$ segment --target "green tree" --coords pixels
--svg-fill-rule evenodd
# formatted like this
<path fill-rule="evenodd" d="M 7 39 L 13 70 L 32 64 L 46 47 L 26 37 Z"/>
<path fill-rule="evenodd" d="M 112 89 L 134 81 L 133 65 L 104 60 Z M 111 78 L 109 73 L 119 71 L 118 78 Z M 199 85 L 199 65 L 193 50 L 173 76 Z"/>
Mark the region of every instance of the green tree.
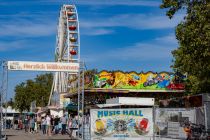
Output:
<path fill-rule="evenodd" d="M 95 75 L 97 74 L 97 69 L 89 69 L 91 70 L 86 70 L 84 74 L 84 79 L 85 89 L 92 88 L 95 86 L 93 84 L 94 76 Z"/>
<path fill-rule="evenodd" d="M 9 98 L 11 99 L 7 102 L 7 106 L 12 106 L 10 107 L 14 108 L 14 102 L 12 98 Z"/>
<path fill-rule="evenodd" d="M 46 106 L 48 102 L 50 94 L 50 93 L 52 86 L 53 78 L 53 74 L 51 73 L 45 73 L 47 74 L 39 75 L 35 78 L 35 80 L 36 86 L 39 88 L 36 88 L 36 96 L 37 106 Z"/>
<path fill-rule="evenodd" d="M 176 30 L 176 37 L 180 46 L 176 50 L 172 51 L 174 57 L 173 66 L 174 69 L 183 73 L 187 73 L 188 77 L 187 86 L 187 90 L 194 94 L 197 93 L 205 93 L 210 92 L 210 1 L 208 0 L 163 0 L 160 8 L 164 8 L 167 9 L 166 15 L 171 18 L 181 9 L 187 13 L 184 18 L 182 22 L 177 25 Z"/>
<path fill-rule="evenodd" d="M 14 108 L 14 102 L 12 98 L 10 98 L 10 100 L 5 103 L 2 104 L 4 108 L 8 108 L 6 107 L 10 106 L 13 108 Z"/>
<path fill-rule="evenodd" d="M 30 107 L 30 104 L 28 100 L 29 98 L 29 96 L 27 96 L 26 89 L 26 85 L 23 81 L 22 83 L 16 86 L 15 89 L 15 94 L 16 92 L 15 97 L 15 108 L 19 110 L 21 112 L 23 112 L 25 110 L 29 111 Z"/>
<path fill-rule="evenodd" d="M 15 87 L 15 98 L 14 105 L 15 103 L 15 108 L 21 111 L 21 112 L 25 110 L 29 111 L 30 110 L 30 106 L 32 101 L 36 101 L 36 105 L 39 106 L 46 106 L 48 102 L 49 97 L 51 88 L 52 86 L 53 75 L 50 73 L 46 73 L 48 74 L 36 75 L 38 76 L 34 79 L 36 80 L 27 80 L 27 81 L 20 84 Z"/>

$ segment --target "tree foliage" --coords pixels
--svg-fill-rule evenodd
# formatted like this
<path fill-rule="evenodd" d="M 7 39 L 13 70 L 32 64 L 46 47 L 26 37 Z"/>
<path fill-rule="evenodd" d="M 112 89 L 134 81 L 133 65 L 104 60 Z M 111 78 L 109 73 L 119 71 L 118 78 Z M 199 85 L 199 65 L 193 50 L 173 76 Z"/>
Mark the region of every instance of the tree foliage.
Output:
<path fill-rule="evenodd" d="M 39 106 L 46 106 L 48 102 L 49 97 L 51 88 L 52 86 L 53 76 L 51 73 L 47 73 L 47 74 L 38 75 L 34 80 L 28 80 L 19 84 L 15 87 L 15 96 L 14 100 L 15 108 L 22 112 L 22 111 L 26 110 L 29 111 L 30 109 L 30 105 L 32 101 L 36 101 L 36 105 Z"/>
<path fill-rule="evenodd" d="M 14 108 L 14 102 L 12 98 L 9 98 L 11 99 L 7 102 L 7 106 L 12 106 L 10 107 Z"/>
<path fill-rule="evenodd" d="M 86 70 L 84 73 L 84 88 L 87 89 L 93 88 L 93 78 L 96 73 L 97 75 L 97 69 L 89 69 L 91 70 Z M 76 74 L 69 82 L 71 86 L 69 90 L 69 93 L 77 93 L 78 89 L 78 77 Z M 81 76 L 80 82 L 82 85 L 82 73 L 81 71 L 80 76 Z"/>
<path fill-rule="evenodd" d="M 166 15 L 171 19 L 181 9 L 185 9 L 181 12 L 186 11 L 186 14 L 182 22 L 177 25 L 176 30 L 176 37 L 179 43 L 179 47 L 175 50 L 172 53 L 174 57 L 173 68 L 183 73 L 188 73 L 188 78 L 187 89 L 194 93 L 205 93 L 210 92 L 210 1 L 208 0 L 163 0 L 160 8 L 164 8 L 167 9 Z"/>
<path fill-rule="evenodd" d="M 9 106 L 12 108 L 14 108 L 14 103 L 13 98 L 9 98 L 11 99 L 5 103 L 2 104 L 4 108 L 7 108 Z"/>

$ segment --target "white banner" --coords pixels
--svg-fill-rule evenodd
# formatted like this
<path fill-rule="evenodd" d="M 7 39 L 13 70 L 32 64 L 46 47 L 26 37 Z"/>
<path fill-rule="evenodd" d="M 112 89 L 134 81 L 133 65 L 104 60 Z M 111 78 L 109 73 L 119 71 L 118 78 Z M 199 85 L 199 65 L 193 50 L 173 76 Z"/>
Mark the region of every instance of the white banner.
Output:
<path fill-rule="evenodd" d="M 117 140 L 121 139 L 126 140 L 144 140 L 151 139 L 153 136 L 153 109 L 151 108 L 133 108 L 129 109 L 125 108 L 123 109 L 93 109 L 90 111 L 91 115 L 91 140 Z"/>
<path fill-rule="evenodd" d="M 68 63 L 52 62 L 40 62 L 24 61 L 9 61 L 7 62 L 8 66 L 8 70 L 18 70 L 35 71 L 55 71 L 68 72 L 72 72 L 72 73 L 80 71 L 79 70 L 79 63 Z"/>

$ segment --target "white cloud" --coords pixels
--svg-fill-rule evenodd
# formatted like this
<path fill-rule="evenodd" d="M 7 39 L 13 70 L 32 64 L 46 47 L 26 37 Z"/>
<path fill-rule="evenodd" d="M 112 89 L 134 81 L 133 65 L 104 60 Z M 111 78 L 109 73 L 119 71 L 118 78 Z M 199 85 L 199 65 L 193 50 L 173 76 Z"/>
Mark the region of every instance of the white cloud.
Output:
<path fill-rule="evenodd" d="M 25 47 L 26 41 L 24 40 L 19 40 L 17 41 L 1 41 L 0 44 L 0 52 L 6 51 L 11 50 L 9 51 L 14 50 L 20 49 L 24 47 Z"/>
<path fill-rule="evenodd" d="M 30 12 L 32 13 L 24 12 L 20 12 L 15 14 L 9 15 L 0 14 L 1 21 L 0 19 L 0 36 L 5 37 L 33 37 L 46 36 L 50 35 L 55 34 L 56 28 L 57 20 L 55 20 L 55 14 L 54 12 L 50 12 L 46 14 L 46 12 Z"/>
<path fill-rule="evenodd" d="M 110 61 L 114 60 L 123 61 L 128 61 L 130 60 L 135 61 L 139 61 L 158 60 L 162 60 L 166 59 L 170 60 L 172 58 L 171 51 L 175 49 L 177 46 L 176 40 L 174 36 L 170 34 L 170 35 L 157 38 L 151 40 L 146 42 L 140 42 L 136 43 L 131 46 L 129 46 L 122 48 L 118 48 L 101 52 L 100 51 L 100 55 L 95 54 L 85 55 L 84 56 L 85 60 L 89 62 L 99 61 Z"/>
<path fill-rule="evenodd" d="M 102 28 L 82 28 L 81 30 L 81 34 L 86 35 L 93 36 L 98 35 L 102 35 L 111 34 L 115 31 L 113 30 Z"/>
<path fill-rule="evenodd" d="M 116 59 L 127 60 L 131 59 L 132 60 L 146 60 L 157 59 L 168 58 L 168 57 L 170 54 L 170 47 L 163 46 L 161 45 L 146 43 L 138 43 L 132 46 L 127 47 L 123 49 L 118 49 L 114 51 L 108 53 L 106 56 Z"/>
<path fill-rule="evenodd" d="M 154 15 L 148 14 L 150 15 L 142 14 L 123 14 L 119 15 L 110 17 L 104 17 L 99 15 L 100 17 L 87 18 L 81 17 L 80 20 L 81 33 L 85 35 L 98 35 L 111 34 L 115 32 L 112 28 L 117 27 L 121 27 L 134 29 L 139 30 L 149 30 L 166 29 L 173 28 L 183 19 L 183 15 L 180 14 L 175 16 L 174 18 L 170 20 L 165 15 L 159 16 L 161 15 Z M 46 36 L 54 34 L 56 34 L 57 27 L 56 25 L 58 21 L 57 20 L 45 19 L 46 17 L 45 16 L 39 17 L 35 16 L 33 20 L 17 19 L 12 19 L 16 21 L 17 22 L 8 21 L 0 24 L 0 35 L 3 36 L 27 36 L 31 37 L 42 36 Z"/>
<path fill-rule="evenodd" d="M 46 36 L 50 35 L 55 34 L 56 26 L 57 25 L 53 22 L 41 22 L 39 23 L 30 21 L 22 20 L 23 21 L 14 22 L 10 22 L 3 24 L 0 25 L 0 36 L 8 36 L 25 37 L 31 37 L 42 36 Z"/>
<path fill-rule="evenodd" d="M 179 14 L 174 17 L 174 18 L 170 20 L 169 18 L 164 15 L 160 16 L 161 15 L 155 15 L 147 14 L 149 15 L 143 14 L 121 14 L 123 15 L 119 15 L 111 17 L 107 17 L 105 18 L 102 16 L 98 18 L 94 18 L 92 19 L 90 18 L 86 19 L 82 18 L 80 21 L 80 25 L 82 29 L 89 29 L 91 32 L 91 29 L 103 29 L 104 32 L 106 30 L 105 34 L 110 33 L 114 33 L 112 32 L 107 32 L 111 30 L 109 29 L 115 27 L 119 27 L 130 28 L 140 30 L 144 30 L 153 29 L 151 30 L 158 29 L 164 29 L 173 28 L 183 19 L 183 15 Z"/>
<path fill-rule="evenodd" d="M 100 0 L 102 1 L 98 0 L 90 0 L 92 1 L 84 0 L 78 0 L 74 2 L 75 4 L 84 5 L 98 5 L 109 6 L 118 5 L 133 6 L 149 6 L 154 7 L 152 6 L 156 7 L 160 5 L 161 3 L 159 1 L 149 0 L 102 0 L 104 1 Z"/>
<path fill-rule="evenodd" d="M 98 35 L 111 34 L 115 32 L 112 28 L 117 27 L 121 27 L 135 29 L 139 30 L 158 29 L 164 29 L 173 28 L 182 20 L 184 15 L 178 13 L 174 18 L 170 20 L 169 18 L 164 15 L 146 14 L 121 14 L 108 17 L 101 14 L 96 14 L 96 16 L 91 16 L 85 17 L 81 16 L 80 21 L 80 25 L 82 34 L 87 35 Z M 55 13 L 50 11 L 49 15 L 43 12 L 33 13 L 22 12 L 14 15 L 0 15 L 4 20 L 0 21 L 0 36 L 20 36 L 29 37 L 46 36 L 56 34 L 56 25 L 58 21 L 55 17 Z"/>
<path fill-rule="evenodd" d="M 53 35 L 55 36 L 57 31 L 56 30 L 57 26 L 56 25 L 57 21 L 55 20 L 51 20 L 51 18 L 54 19 L 54 17 L 48 16 L 44 13 L 40 12 L 41 13 L 32 13 L 32 14 L 21 12 L 22 13 L 17 13 L 13 15 L 9 15 L 5 16 L 6 15 L 0 15 L 1 18 L 0 23 L 0 40 L 1 38 L 0 45 L 0 52 L 12 51 L 16 50 L 25 49 L 32 49 L 36 48 L 37 51 L 37 48 L 38 44 L 43 44 L 46 42 L 40 42 L 37 37 L 44 37 L 48 36 Z M 42 47 L 45 45 L 41 45 Z"/>
<path fill-rule="evenodd" d="M 170 34 L 167 36 L 160 37 L 153 39 L 156 41 L 160 43 L 168 44 L 177 45 L 178 41 L 176 39 L 175 34 Z"/>
<path fill-rule="evenodd" d="M 69 0 L 36 0 L 34 1 L 24 1 L 24 4 L 27 5 L 49 5 L 66 4 L 64 3 L 69 4 L 83 5 L 94 6 L 99 5 L 108 6 L 120 5 L 131 6 L 143 6 L 156 7 L 160 5 L 161 3 L 159 1 L 155 0 L 71 0 L 69 3 Z M 2 2 L 1 1 L 0 6 L 6 6 L 11 5 L 11 4 L 16 6 L 23 5 L 21 2 L 13 1 L 9 1 L 11 2 Z"/>

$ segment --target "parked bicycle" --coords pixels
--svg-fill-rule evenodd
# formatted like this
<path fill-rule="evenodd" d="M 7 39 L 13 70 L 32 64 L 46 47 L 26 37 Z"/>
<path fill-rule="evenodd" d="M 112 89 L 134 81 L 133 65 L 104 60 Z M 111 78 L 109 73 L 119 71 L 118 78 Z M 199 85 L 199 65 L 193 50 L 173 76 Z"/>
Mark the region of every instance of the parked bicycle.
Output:
<path fill-rule="evenodd" d="M 187 139 L 185 140 L 210 140 L 210 132 L 208 131 L 206 131 L 205 126 L 201 124 L 195 124 L 188 121 L 189 122 L 184 122 L 182 126 L 187 135 Z"/>

